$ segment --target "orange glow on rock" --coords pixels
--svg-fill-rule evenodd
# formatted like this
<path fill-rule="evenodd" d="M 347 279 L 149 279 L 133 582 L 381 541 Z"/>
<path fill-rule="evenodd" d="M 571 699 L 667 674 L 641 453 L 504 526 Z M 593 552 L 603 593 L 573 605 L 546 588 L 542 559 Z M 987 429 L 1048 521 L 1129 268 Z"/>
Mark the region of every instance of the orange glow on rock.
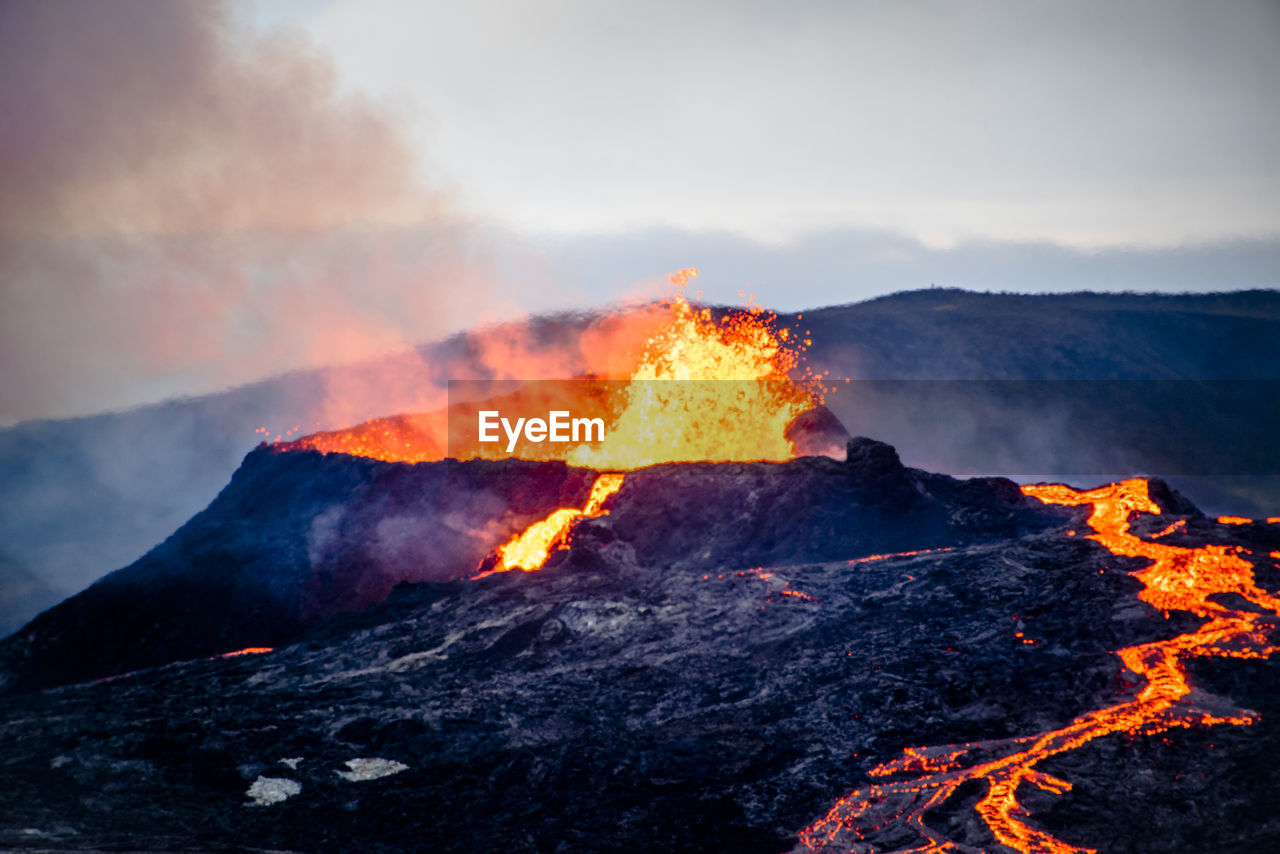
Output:
<path fill-rule="evenodd" d="M 1241 525 L 1252 524 L 1253 520 L 1245 517 L 1231 516 L 1220 516 L 1216 519 L 1220 524 Z"/>
<path fill-rule="evenodd" d="M 1023 486 L 1023 493 L 1055 505 L 1093 505 L 1087 522 L 1094 532 L 1088 536 L 1118 556 L 1146 558 L 1151 565 L 1131 574 L 1145 585 L 1138 597 L 1160 611 L 1182 610 L 1207 619 L 1197 631 L 1116 651 L 1123 664 L 1146 682 L 1136 695 L 1124 703 L 1083 714 L 1060 729 L 1015 739 L 906 749 L 901 757 L 871 769 L 871 776 L 901 778 L 866 787 L 840 799 L 824 817 L 800 832 L 801 850 L 846 850 L 873 831 L 898 822 L 919 836 L 912 852 L 941 852 L 961 849 L 923 821 L 925 812 L 941 805 L 962 784 L 971 780 L 985 781 L 987 789 L 974 808 L 999 843 L 1023 854 L 1092 854 L 1092 850 L 1073 845 L 1031 825 L 1029 812 L 1018 802 L 1018 789 L 1025 783 L 1057 795 L 1070 791 L 1071 783 L 1035 770 L 1039 762 L 1111 733 L 1153 734 L 1178 727 L 1252 723 L 1255 715 L 1192 689 L 1183 662 L 1194 657 L 1264 658 L 1279 650 L 1269 637 L 1280 608 L 1280 600 L 1254 584 L 1252 566 L 1237 547 L 1208 545 L 1192 548 L 1171 546 L 1140 539 L 1129 530 L 1133 514 L 1162 512 L 1149 496 L 1147 480 L 1133 479 L 1085 492 L 1062 485 Z M 1233 592 L 1260 610 L 1238 610 L 1208 597 Z"/>

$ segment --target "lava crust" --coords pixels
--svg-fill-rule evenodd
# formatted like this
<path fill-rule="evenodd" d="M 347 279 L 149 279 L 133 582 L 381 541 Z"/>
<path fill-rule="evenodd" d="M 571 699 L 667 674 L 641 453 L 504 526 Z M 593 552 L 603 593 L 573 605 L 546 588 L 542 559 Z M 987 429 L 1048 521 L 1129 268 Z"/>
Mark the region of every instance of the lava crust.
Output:
<path fill-rule="evenodd" d="M 205 850 L 222 848 L 323 851 L 785 851 L 842 796 L 873 781 L 869 771 L 912 747 L 1019 738 L 1064 725 L 1080 714 L 1121 703 L 1138 688 L 1114 650 L 1174 637 L 1201 622 L 1175 611 L 1168 617 L 1137 599 L 1142 559 L 1118 557 L 1082 535 L 1088 508 L 1045 506 L 998 479 L 963 481 L 904 468 L 887 445 L 856 438 L 845 463 L 811 457 L 780 464 L 670 465 L 630 473 L 605 515 L 583 520 L 541 571 L 401 583 L 381 602 L 296 629 L 296 642 L 263 654 L 176 662 L 103 680 L 0 698 L 0 789 L 8 794 L 0 823 L 0 848 L 47 850 Z M 1078 846 L 1109 852 L 1230 852 L 1280 847 L 1280 725 L 1277 662 L 1209 659 L 1195 662 L 1196 683 L 1259 713 L 1254 725 L 1106 737 L 1047 762 L 1044 771 L 1074 783 L 1066 793 L 1032 792 L 1022 799 L 1036 824 Z M 343 505 L 349 543 L 376 529 L 374 506 L 430 508 L 417 485 L 448 483 L 435 468 L 258 452 L 200 524 L 227 532 L 227 555 L 305 554 L 308 533 L 351 477 L 365 485 Z M 1135 526 L 1146 537 L 1182 520 L 1173 537 L 1213 536 L 1266 556 L 1273 531 L 1214 525 L 1175 493 L 1152 482 L 1163 513 Z M 1003 852 L 972 808 L 983 793 L 977 785 L 962 788 L 925 818 L 961 851 Z M 313 489 L 330 466 L 327 490 L 292 498 L 243 488 L 258 467 L 304 472 Z M 552 466 L 545 497 L 582 502 L 592 475 Z M 154 559 L 197 575 L 213 570 L 181 561 L 194 535 L 178 532 Z M 234 538 L 236 518 L 291 520 L 253 535 L 254 550 Z M 50 614 L 5 644 L 11 669 L 33 633 L 53 632 Z M 916 840 L 900 827 L 873 841 L 875 851 L 908 850 Z M 499 483 L 534 472 L 517 463 L 477 468 Z M 1259 584 L 1276 581 L 1260 563 Z"/>

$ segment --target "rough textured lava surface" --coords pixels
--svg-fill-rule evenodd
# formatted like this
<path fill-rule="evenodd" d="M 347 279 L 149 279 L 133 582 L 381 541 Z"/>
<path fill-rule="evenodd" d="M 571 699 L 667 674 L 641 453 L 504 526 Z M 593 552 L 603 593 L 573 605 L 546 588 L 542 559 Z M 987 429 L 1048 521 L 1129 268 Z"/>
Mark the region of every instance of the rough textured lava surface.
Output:
<path fill-rule="evenodd" d="M 540 571 L 472 576 L 487 551 L 554 507 L 583 504 L 595 473 L 546 463 L 391 464 L 330 454 L 254 452 L 217 501 L 140 562 L 43 615 L 2 646 L 6 691 L 0 705 L 0 848 L 17 850 L 598 851 L 780 852 L 807 845 L 805 833 L 847 795 L 878 783 L 871 771 L 919 748 L 1026 738 L 1131 700 L 1146 687 L 1114 651 L 1179 637 L 1205 622 L 1182 611 L 1163 612 L 1138 599 L 1148 558 L 1118 556 L 1086 533 L 1090 507 L 1044 504 L 1003 479 L 960 480 L 903 467 L 891 446 L 854 438 L 843 461 L 808 456 L 785 463 L 671 464 L 630 472 L 602 515 L 581 519 Z M 1111 853 L 1280 851 L 1280 661 L 1227 655 L 1188 661 L 1189 682 L 1225 708 L 1249 710 L 1251 723 L 1105 735 L 1037 766 L 1070 788 L 1024 785 L 1016 792 L 1026 823 L 1077 848 Z M 1236 547 L 1265 591 L 1280 588 L 1278 525 L 1217 523 L 1156 479 L 1147 486 L 1160 513 L 1133 514 L 1132 535 L 1172 545 Z M 989 792 L 976 778 L 921 814 L 926 834 L 906 823 L 870 829 L 845 851 L 1007 852 L 974 808 Z M 1222 606 L 1246 610 L 1250 604 L 1228 592 Z M 1275 619 L 1258 616 L 1258 633 L 1274 633 Z M 921 848 L 926 835 L 946 840 L 943 847 Z M 221 657 L 255 645 L 273 650 Z"/>

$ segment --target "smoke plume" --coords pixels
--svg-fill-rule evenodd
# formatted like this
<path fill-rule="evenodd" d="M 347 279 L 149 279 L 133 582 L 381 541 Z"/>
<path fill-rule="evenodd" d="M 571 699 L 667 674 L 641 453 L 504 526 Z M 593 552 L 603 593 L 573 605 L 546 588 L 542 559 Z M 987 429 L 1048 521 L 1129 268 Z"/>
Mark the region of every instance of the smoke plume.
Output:
<path fill-rule="evenodd" d="M 342 92 L 332 65 L 299 35 L 258 33 L 237 20 L 225 3 L 130 0 L 108 3 L 54 1 L 0 6 L 0 110 L 6 129 L 0 140 L 0 276 L 0 424 L 36 416 L 76 414 L 231 385 L 297 367 L 343 362 L 397 350 L 447 331 L 512 313 L 511 299 L 495 291 L 483 236 L 420 171 L 417 147 L 403 115 L 369 99 Z"/>

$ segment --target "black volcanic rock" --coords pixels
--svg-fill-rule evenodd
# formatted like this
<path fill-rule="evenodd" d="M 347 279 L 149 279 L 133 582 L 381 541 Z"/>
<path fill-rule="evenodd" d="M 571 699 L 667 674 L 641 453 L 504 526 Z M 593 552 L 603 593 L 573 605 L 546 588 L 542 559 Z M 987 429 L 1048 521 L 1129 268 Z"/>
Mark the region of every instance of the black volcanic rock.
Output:
<path fill-rule="evenodd" d="M 827 456 L 838 459 L 843 456 L 846 444 L 850 437 L 849 432 L 834 413 L 824 405 L 818 405 L 807 410 L 795 418 L 787 427 L 785 434 L 786 438 L 791 441 L 797 454 L 803 456 Z"/>
<path fill-rule="evenodd" d="M 1066 530 L 1080 526 L 1087 508 L 1035 510 L 1008 481 L 958 481 L 901 467 L 886 446 L 858 439 L 848 464 L 809 458 L 782 465 L 664 466 L 631 474 L 607 516 L 583 520 L 571 544 L 542 570 L 439 583 L 401 584 L 382 602 L 315 627 L 300 642 L 265 655 L 177 663 L 107 681 L 0 698 L 0 848 L 46 850 L 219 850 L 517 852 L 780 852 L 840 797 L 868 781 L 868 770 L 909 747 L 1031 735 L 1130 696 L 1134 688 L 1114 649 L 1176 635 L 1196 621 L 1165 616 L 1135 599 L 1141 585 L 1126 572 L 1142 567 Z M 1075 787 L 1067 793 L 1021 792 L 1035 822 L 1075 845 L 1116 853 L 1275 851 L 1280 839 L 1273 794 L 1280 785 L 1280 704 L 1273 661 L 1208 660 L 1195 678 L 1261 713 L 1257 725 L 1107 737 L 1044 764 Z M 978 791 L 966 790 L 931 813 L 928 821 L 977 850 L 1001 851 L 972 818 Z M 945 550 L 872 559 L 890 541 Z M 910 486 L 916 500 L 876 504 L 880 487 Z M 377 779 L 351 779 L 355 767 L 392 772 Z M 902 850 L 911 839 L 878 842 L 879 851 Z"/>
<path fill-rule="evenodd" d="M 494 545 L 559 506 L 583 503 L 595 475 L 557 463 L 450 461 L 412 465 L 313 452 L 277 453 L 265 447 L 251 453 L 214 502 L 147 555 L 47 611 L 0 645 L 0 684 L 7 690 L 28 690 L 252 646 L 275 646 L 341 611 L 358 609 L 383 598 L 398 582 L 455 578 L 470 572 Z"/>
<path fill-rule="evenodd" d="M 849 442 L 850 459 L 842 463 L 823 457 L 802 458 L 780 464 L 767 463 L 673 464 L 656 466 L 629 474 L 612 504 L 607 526 L 634 550 L 638 561 L 647 565 L 729 566 L 736 569 L 757 565 L 838 559 L 873 553 L 939 548 L 1016 536 L 1058 523 L 1064 513 L 1023 496 L 1014 483 L 998 478 L 963 481 L 904 467 L 891 446 L 860 437 Z"/>

